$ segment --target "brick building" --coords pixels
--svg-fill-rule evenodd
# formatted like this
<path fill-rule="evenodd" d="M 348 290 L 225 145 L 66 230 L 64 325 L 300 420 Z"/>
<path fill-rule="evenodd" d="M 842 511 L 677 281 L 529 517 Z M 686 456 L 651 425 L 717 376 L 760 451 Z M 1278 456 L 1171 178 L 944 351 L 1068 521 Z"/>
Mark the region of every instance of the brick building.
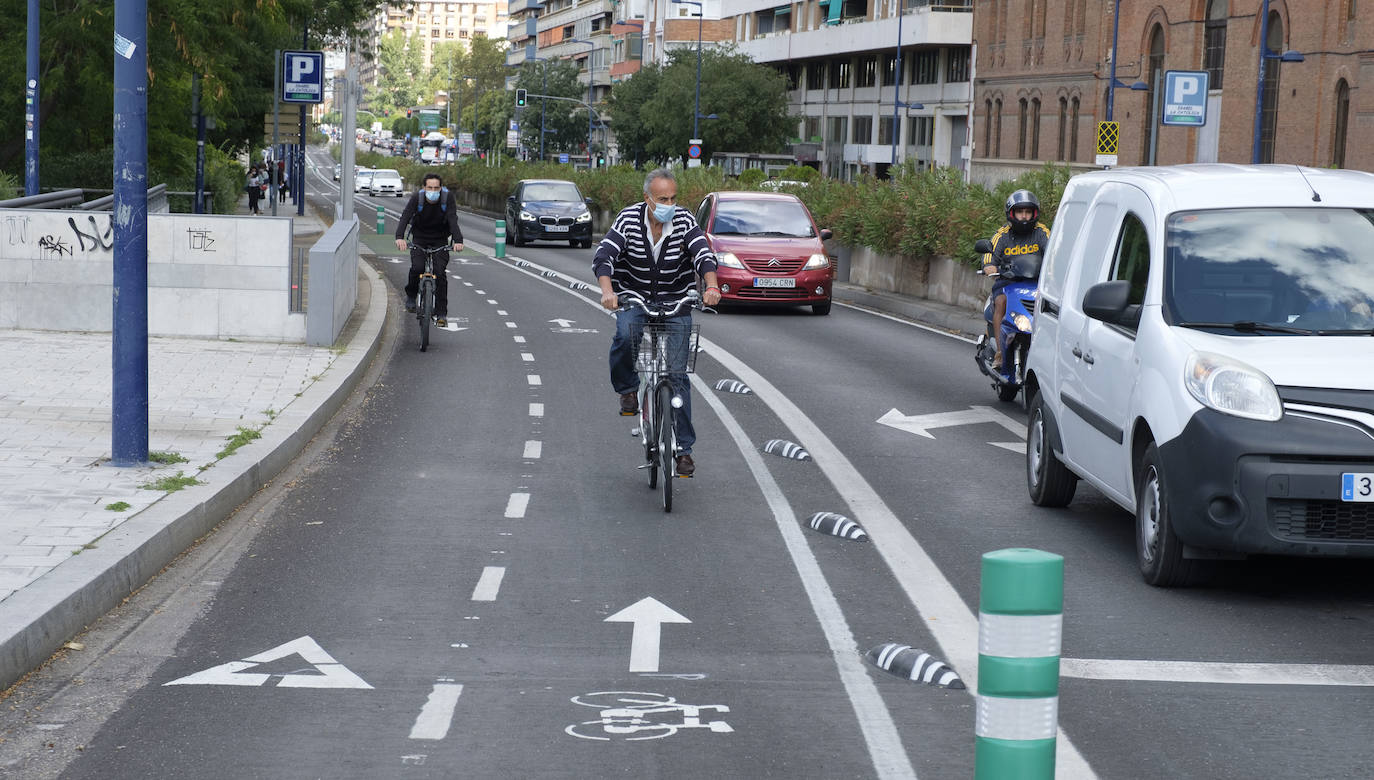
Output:
<path fill-rule="evenodd" d="M 1255 129 L 1262 0 L 977 0 L 974 16 L 975 72 L 972 176 L 978 181 L 995 181 L 1054 160 L 1085 168 L 1095 167 L 1096 123 L 1108 118 L 1114 10 L 1120 8 L 1112 118 L 1120 123 L 1119 165 L 1251 161 Z M 1356 0 L 1269 0 L 1264 93 L 1260 108 L 1259 161 L 1374 170 L 1374 148 L 1350 141 L 1374 138 L 1374 88 L 1359 91 L 1360 81 L 1374 87 L 1374 13 L 1356 14 Z M 1209 76 L 1206 125 L 1197 128 L 1160 123 L 1165 71 L 1206 71 Z"/>

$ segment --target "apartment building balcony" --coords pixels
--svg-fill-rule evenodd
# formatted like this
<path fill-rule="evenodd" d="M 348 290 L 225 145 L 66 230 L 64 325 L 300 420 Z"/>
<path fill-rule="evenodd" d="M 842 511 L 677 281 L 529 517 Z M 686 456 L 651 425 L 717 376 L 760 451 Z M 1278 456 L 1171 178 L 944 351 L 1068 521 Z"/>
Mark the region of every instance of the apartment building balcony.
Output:
<path fill-rule="evenodd" d="M 857 21 L 805 31 L 781 31 L 766 34 L 762 37 L 736 42 L 739 51 L 757 62 L 772 62 L 801 59 L 814 52 L 830 56 L 890 49 L 897 44 L 898 20 L 894 17 L 870 21 Z M 910 8 L 901 20 L 901 46 L 936 45 L 969 45 L 972 39 L 972 14 L 960 8 L 959 12 L 951 12 L 943 5 Z"/>
<path fill-rule="evenodd" d="M 513 17 L 522 12 L 531 11 L 537 13 L 542 9 L 543 4 L 543 0 L 509 0 L 507 15 Z"/>

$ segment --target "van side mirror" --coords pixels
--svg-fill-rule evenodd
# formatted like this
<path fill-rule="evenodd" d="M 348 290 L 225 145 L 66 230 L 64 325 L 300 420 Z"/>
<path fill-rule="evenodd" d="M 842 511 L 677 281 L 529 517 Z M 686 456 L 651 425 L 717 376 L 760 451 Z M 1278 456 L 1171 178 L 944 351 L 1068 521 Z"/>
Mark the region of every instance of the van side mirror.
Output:
<path fill-rule="evenodd" d="M 1131 290 L 1129 281 L 1118 280 L 1095 284 L 1087 290 L 1082 301 L 1083 311 L 1090 317 L 1109 324 L 1127 325 L 1134 327 L 1136 323 L 1130 320 L 1138 319 L 1138 306 L 1133 317 L 1128 317 L 1129 299 Z"/>
<path fill-rule="evenodd" d="M 830 229 L 821 229 L 819 233 L 821 240 L 828 240 L 832 238 L 833 234 Z"/>
<path fill-rule="evenodd" d="M 975 242 L 974 251 L 979 254 L 990 254 L 993 250 L 992 243 L 986 239 L 980 239 Z"/>

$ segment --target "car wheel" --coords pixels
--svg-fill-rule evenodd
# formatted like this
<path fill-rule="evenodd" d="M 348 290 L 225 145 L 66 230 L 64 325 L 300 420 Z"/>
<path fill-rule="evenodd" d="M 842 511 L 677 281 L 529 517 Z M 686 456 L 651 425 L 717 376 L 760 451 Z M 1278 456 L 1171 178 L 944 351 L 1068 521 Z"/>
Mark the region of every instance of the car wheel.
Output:
<path fill-rule="evenodd" d="M 592 247 L 593 243 L 591 239 L 586 239 L 581 242 L 581 247 L 585 249 Z"/>
<path fill-rule="evenodd" d="M 569 242 L 570 247 L 576 248 L 580 246 L 581 242 L 576 239 L 570 239 Z"/>
<path fill-rule="evenodd" d="M 830 313 L 832 305 L 831 301 L 825 301 L 827 302 L 814 304 L 812 306 L 812 313 L 816 316 L 824 316 Z"/>
<path fill-rule="evenodd" d="M 1198 561 L 1186 559 L 1183 555 L 1183 545 L 1173 531 L 1168 502 L 1169 494 L 1156 445 L 1151 441 L 1138 462 L 1138 478 L 1136 494 L 1136 536 L 1137 562 L 1143 578 L 1148 584 L 1159 587 L 1167 587 L 1187 585 L 1194 580 L 1200 566 Z"/>
<path fill-rule="evenodd" d="M 1026 460 L 1028 492 L 1033 503 L 1039 506 L 1062 507 L 1070 503 L 1076 491 L 1078 479 L 1054 454 L 1041 395 L 1036 393 L 1030 404 L 1027 433 Z"/>
<path fill-rule="evenodd" d="M 518 247 L 522 246 L 519 227 L 514 221 L 508 222 L 509 237 L 509 243 L 513 246 Z"/>

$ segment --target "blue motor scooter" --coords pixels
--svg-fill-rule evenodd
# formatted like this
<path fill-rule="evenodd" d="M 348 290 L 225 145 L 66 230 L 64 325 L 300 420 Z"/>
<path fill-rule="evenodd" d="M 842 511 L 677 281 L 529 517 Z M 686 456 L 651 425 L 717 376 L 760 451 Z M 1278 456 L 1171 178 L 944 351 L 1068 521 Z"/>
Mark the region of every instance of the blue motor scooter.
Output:
<path fill-rule="evenodd" d="M 1018 256 L 998 263 L 998 276 L 1010 282 L 1002 290 L 1007 300 L 1006 311 L 1000 326 L 1004 346 L 1001 363 L 994 366 L 996 350 L 993 319 L 994 309 L 992 295 L 988 297 L 983 313 L 987 330 L 976 342 L 975 359 L 981 371 L 992 379 L 992 386 L 1001 401 L 1009 402 L 1015 399 L 1024 381 L 1026 360 L 1030 345 L 1041 258 L 1038 253 Z M 975 243 L 975 252 L 986 254 L 992 251 L 991 241 L 981 239 Z"/>

